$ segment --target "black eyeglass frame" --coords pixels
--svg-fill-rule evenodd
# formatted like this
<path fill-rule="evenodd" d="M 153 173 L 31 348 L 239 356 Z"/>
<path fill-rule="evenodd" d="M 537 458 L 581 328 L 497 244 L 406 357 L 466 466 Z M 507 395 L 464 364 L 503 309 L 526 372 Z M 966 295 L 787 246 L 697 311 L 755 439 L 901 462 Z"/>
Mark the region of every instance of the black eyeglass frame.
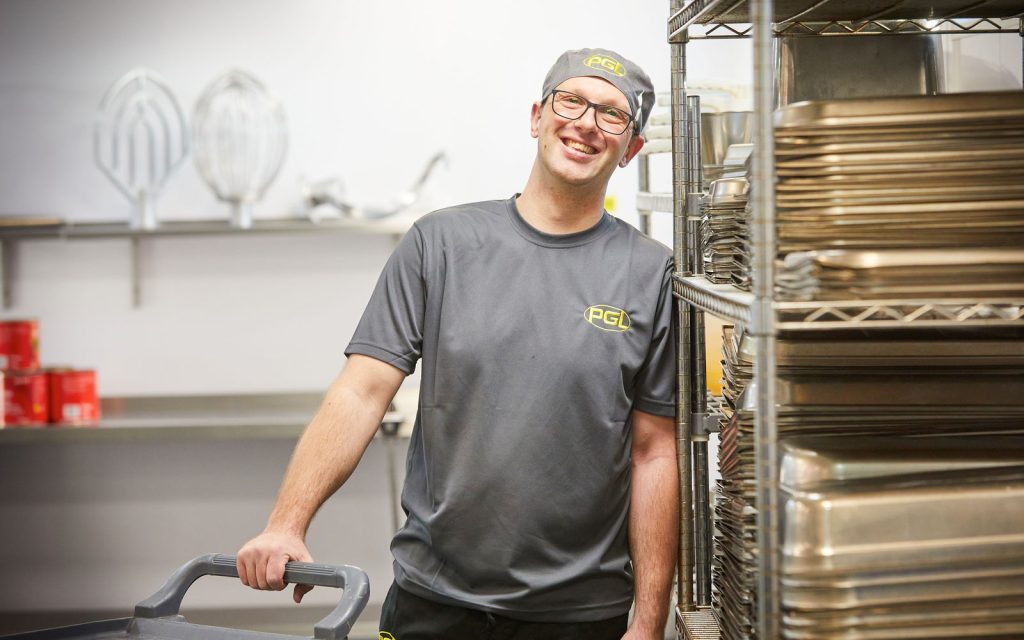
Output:
<path fill-rule="evenodd" d="M 592 107 L 595 113 L 595 125 L 601 130 L 612 135 L 621 135 L 630 129 L 631 125 L 634 129 L 636 124 L 634 115 L 616 106 L 593 102 L 580 95 L 564 90 L 554 89 L 548 96 L 550 99 L 552 111 L 558 116 L 567 120 L 578 120 L 586 115 Z M 602 126 L 597 116 L 597 112 L 600 107 L 608 108 L 627 113 L 629 117 L 622 130 L 617 132 L 608 130 Z M 577 98 L 586 104 L 586 108 L 577 117 L 570 117 L 558 112 L 554 106 L 555 98 L 555 94 L 563 94 Z"/>

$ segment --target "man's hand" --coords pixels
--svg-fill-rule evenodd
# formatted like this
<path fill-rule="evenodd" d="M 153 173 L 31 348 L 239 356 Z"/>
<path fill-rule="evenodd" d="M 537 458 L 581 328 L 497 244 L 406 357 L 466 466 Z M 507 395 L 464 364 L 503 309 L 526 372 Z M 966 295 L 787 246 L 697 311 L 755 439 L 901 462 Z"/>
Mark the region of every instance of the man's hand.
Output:
<path fill-rule="evenodd" d="M 285 589 L 284 574 L 285 564 L 290 561 L 311 562 L 312 558 L 304 542 L 299 536 L 271 531 L 266 531 L 245 544 L 238 552 L 236 565 L 241 582 L 247 586 L 262 590 L 281 590 Z M 310 585 L 302 585 L 296 584 L 293 593 L 293 601 L 300 603 L 304 595 L 314 588 Z"/>

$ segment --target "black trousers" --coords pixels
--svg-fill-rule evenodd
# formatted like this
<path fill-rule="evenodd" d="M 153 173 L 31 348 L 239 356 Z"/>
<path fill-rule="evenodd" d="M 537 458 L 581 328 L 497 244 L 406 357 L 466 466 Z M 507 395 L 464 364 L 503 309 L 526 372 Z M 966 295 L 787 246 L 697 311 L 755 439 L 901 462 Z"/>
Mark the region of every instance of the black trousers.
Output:
<path fill-rule="evenodd" d="M 393 583 L 386 597 L 381 614 L 379 640 L 620 640 L 627 628 L 627 614 L 601 621 L 570 623 L 542 623 L 517 620 L 482 611 L 437 603 L 417 596 L 402 589 Z"/>

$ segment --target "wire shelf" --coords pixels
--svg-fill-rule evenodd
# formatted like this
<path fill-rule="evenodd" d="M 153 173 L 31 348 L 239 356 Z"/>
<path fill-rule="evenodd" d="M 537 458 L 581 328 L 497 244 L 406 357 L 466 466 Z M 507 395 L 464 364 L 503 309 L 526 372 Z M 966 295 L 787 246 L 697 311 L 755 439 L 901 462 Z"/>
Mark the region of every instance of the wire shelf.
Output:
<path fill-rule="evenodd" d="M 985 19 L 964 20 L 914 20 L 853 22 L 848 21 L 812 22 L 794 22 L 777 24 L 772 32 L 776 37 L 851 36 L 908 35 L 941 35 L 993 33 L 1017 33 L 1020 28 L 1020 19 Z M 746 38 L 750 36 L 753 25 L 732 23 L 714 23 L 696 26 L 698 30 L 689 34 L 690 39 L 725 39 Z"/>
<path fill-rule="evenodd" d="M 718 640 L 721 636 L 720 625 L 710 608 L 700 607 L 695 611 L 687 612 L 677 611 L 676 620 L 677 631 L 681 640 Z"/>
<path fill-rule="evenodd" d="M 781 0 L 774 3 L 774 36 L 903 35 L 912 34 L 1000 33 L 1019 32 L 1024 11 L 1024 3 L 1019 0 L 990 0 L 982 2 L 967 0 L 906 0 L 894 3 L 890 0 Z M 688 28 L 698 26 L 688 37 L 694 39 L 750 37 L 751 31 L 751 2 L 747 0 L 691 0 L 669 18 L 669 42 L 679 42 Z"/>
<path fill-rule="evenodd" d="M 779 302 L 774 303 L 777 319 L 776 327 L 783 331 L 923 327 L 936 328 L 1018 326 L 1024 325 L 1024 299 L 1007 298 L 1003 299 L 934 299 Z M 729 285 L 713 284 L 703 277 L 675 275 L 674 290 L 677 297 L 707 312 L 736 323 L 746 324 L 750 322 L 754 296 Z"/>

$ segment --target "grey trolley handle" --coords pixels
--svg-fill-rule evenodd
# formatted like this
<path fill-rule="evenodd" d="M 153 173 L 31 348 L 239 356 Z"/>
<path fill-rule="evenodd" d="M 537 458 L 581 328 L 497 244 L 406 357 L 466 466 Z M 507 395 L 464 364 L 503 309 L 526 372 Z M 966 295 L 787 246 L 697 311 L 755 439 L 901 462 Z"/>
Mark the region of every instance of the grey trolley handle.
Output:
<path fill-rule="evenodd" d="M 321 640 L 344 640 L 368 601 L 369 595 L 369 581 L 367 575 L 360 569 L 348 565 L 338 566 L 310 563 L 290 562 L 285 565 L 284 579 L 286 583 L 333 587 L 342 589 L 343 593 L 339 603 L 333 611 L 314 626 L 314 638 Z M 238 578 L 235 556 L 219 554 L 207 554 L 196 558 L 179 568 L 155 594 L 136 605 L 134 615 L 139 618 L 154 618 L 177 615 L 184 596 L 194 581 L 203 576 L 210 575 Z"/>

